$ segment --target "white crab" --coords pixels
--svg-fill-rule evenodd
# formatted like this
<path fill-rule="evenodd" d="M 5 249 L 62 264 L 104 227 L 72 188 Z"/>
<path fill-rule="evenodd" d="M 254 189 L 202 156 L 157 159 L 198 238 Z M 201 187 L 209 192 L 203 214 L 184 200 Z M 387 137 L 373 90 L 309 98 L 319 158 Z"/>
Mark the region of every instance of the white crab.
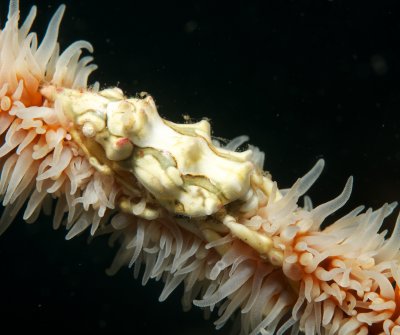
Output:
<path fill-rule="evenodd" d="M 160 117 L 152 97 L 144 94 L 139 98 L 126 98 L 120 89 L 112 88 L 97 92 L 58 88 L 50 85 L 42 87 L 41 92 L 51 103 L 60 104 L 62 110 L 69 122 L 69 131 L 77 144 L 82 148 L 92 165 L 101 172 L 116 175 L 126 194 L 130 194 L 133 182 L 137 181 L 154 197 L 155 201 L 171 213 L 194 218 L 205 218 L 212 215 L 235 235 L 263 255 L 267 255 L 271 263 L 281 263 L 281 253 L 272 252 L 272 242 L 270 238 L 253 231 L 236 222 L 234 212 L 250 212 L 259 207 L 259 197 L 256 193 L 261 191 L 267 197 L 271 194 L 272 183 L 271 179 L 263 175 L 263 171 L 252 162 L 252 151 L 236 152 L 215 146 L 212 141 L 209 122 L 205 120 L 190 124 L 179 124 L 168 121 Z M 203 236 L 210 242 L 221 237 L 209 221 L 205 226 L 203 221 Z M 119 199 L 120 209 L 135 214 L 134 204 L 126 196 Z M 159 214 L 157 210 L 148 206 L 140 215 L 150 220 L 156 218 Z"/>

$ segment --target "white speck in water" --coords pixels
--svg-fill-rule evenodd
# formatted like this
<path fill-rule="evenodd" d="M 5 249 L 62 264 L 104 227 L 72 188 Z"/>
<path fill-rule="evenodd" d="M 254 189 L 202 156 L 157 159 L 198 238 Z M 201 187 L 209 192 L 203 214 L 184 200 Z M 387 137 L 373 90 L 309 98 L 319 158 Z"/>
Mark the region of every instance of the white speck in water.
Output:
<path fill-rule="evenodd" d="M 184 31 L 189 34 L 194 32 L 198 27 L 198 23 L 197 22 L 193 20 L 189 20 L 189 21 L 185 23 L 184 27 Z"/>
<path fill-rule="evenodd" d="M 373 55 L 371 58 L 370 63 L 372 68 L 377 75 L 383 75 L 387 73 L 388 69 L 387 63 L 385 58 L 381 55 Z"/>

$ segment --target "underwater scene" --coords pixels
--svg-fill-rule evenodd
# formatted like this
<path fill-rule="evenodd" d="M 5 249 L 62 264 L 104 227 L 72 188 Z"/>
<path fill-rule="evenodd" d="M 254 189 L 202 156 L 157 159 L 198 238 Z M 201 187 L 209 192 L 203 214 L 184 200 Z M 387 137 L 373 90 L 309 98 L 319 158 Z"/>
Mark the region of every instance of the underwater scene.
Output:
<path fill-rule="evenodd" d="M 389 203 L 381 212 L 372 213 L 372 220 L 387 217 L 377 231 L 363 235 L 364 228 L 351 231 L 350 237 L 361 245 L 376 239 L 376 254 L 383 248 L 391 255 L 391 270 L 382 270 L 396 304 L 390 315 L 391 325 L 379 319 L 373 327 L 363 318 L 356 327 L 340 320 L 336 330 L 323 325 L 323 311 L 315 312 L 317 316 L 300 321 L 307 309 L 307 292 L 305 302 L 298 303 L 299 319 L 290 316 L 297 300 L 289 300 L 277 313 L 274 306 L 252 319 L 237 321 L 256 304 L 256 293 L 250 294 L 256 285 L 248 282 L 248 293 L 243 289 L 236 306 L 211 299 L 232 297 L 215 288 L 214 297 L 210 288 L 203 301 L 194 292 L 182 306 L 185 285 L 178 283 L 161 303 L 159 299 L 164 287 L 160 276 L 144 280 L 145 266 L 135 271 L 124 258 L 111 276 L 106 273 L 123 243 L 114 231 L 102 230 L 103 218 L 99 218 L 98 237 L 92 238 L 89 228 L 67 241 L 68 232 L 63 222 L 57 230 L 53 229 L 55 203 L 48 202 L 31 222 L 25 223 L 24 206 L 6 231 L 0 222 L 1 298 L 1 319 L 3 327 L 15 330 L 141 334 L 230 334 L 232 328 L 242 335 L 279 334 L 280 327 L 287 321 L 287 329 L 281 328 L 281 334 L 298 334 L 397 334 L 400 329 L 400 300 L 396 279 L 400 245 L 390 254 L 381 234 L 387 229 L 386 240 L 391 236 L 400 209 L 392 204 L 400 199 L 400 4 L 394 1 L 365 2 L 359 3 L 339 0 L 259 1 L 136 1 L 101 4 L 97 1 L 28 1 L 20 0 L 21 26 L 33 5 L 37 6 L 36 17 L 30 30 L 37 33 L 40 45 L 50 21 L 61 4 L 67 5 L 57 36 L 61 52 L 77 40 L 89 41 L 95 51 L 83 50 L 82 56 L 93 56 L 97 68 L 87 80 L 88 86 L 99 84 L 100 90 L 118 86 L 125 96 L 141 100 L 140 92 L 145 92 L 152 97 L 160 117 L 176 124 L 189 124 L 207 120 L 211 126 L 211 137 L 217 142 L 206 142 L 218 158 L 205 160 L 204 167 L 219 167 L 219 158 L 228 158 L 235 162 L 242 162 L 239 155 L 249 148 L 258 153 L 246 160 L 256 166 L 260 161 L 264 166 L 255 168 L 260 175 L 278 183 L 265 193 L 272 198 L 282 189 L 282 197 L 298 178 L 305 176 L 318 177 L 324 159 L 324 170 L 311 188 L 304 186 L 308 198 L 301 197 L 298 203 L 301 208 L 308 208 L 310 198 L 314 208 L 340 196 L 350 175 L 354 178 L 352 193 L 345 205 L 322 220 L 322 230 L 361 205 L 374 211 Z M 228 253 L 217 248 L 231 243 L 239 250 L 249 246 L 261 254 L 256 264 L 265 262 L 275 270 L 284 266 L 268 252 L 264 255 L 225 221 L 218 223 L 229 227 L 230 233 L 220 232 L 225 240 L 203 237 L 209 254 L 199 254 L 204 266 L 207 280 L 219 282 L 222 287 L 230 275 L 213 276 L 213 266 Z M 45 84 L 85 91 L 86 81 L 80 77 L 71 85 L 56 84 L 42 68 L 44 79 L 35 86 L 45 107 L 57 109 L 54 93 L 43 89 Z M 186 220 L 196 222 L 197 213 L 170 208 L 149 185 L 142 181 L 146 193 L 182 227 Z M 9 5 L 8 0 L 0 0 L 1 29 L 5 27 Z M 9 67 L 0 49 L 0 90 Z M 192 230 L 183 228 L 183 247 L 190 248 Z M 229 198 L 214 208 L 227 208 L 227 213 L 236 213 Z M 297 294 L 303 286 L 292 283 L 294 276 L 284 285 Z M 2 178 L 0 190 L 3 202 L 10 179 Z M 276 322 L 262 324 L 262 318 L 276 312 Z M 250 140 L 230 145 L 229 141 L 245 134 Z M 372 284 L 368 289 L 384 295 L 383 285 Z M 231 169 L 223 168 L 221 173 L 229 183 Z M 233 312 L 222 321 L 217 321 L 229 307 Z M 103 190 L 106 196 L 120 191 L 111 187 Z M 17 67 L 14 72 L 17 79 L 26 78 Z M 345 318 L 347 307 L 340 310 L 331 308 Z M 114 245 L 109 246 L 110 234 L 115 234 Z M 8 157 L 6 152 L 1 161 L 2 170 Z M 0 46 L 7 45 L 4 38 L 0 34 Z M 34 172 L 34 162 L 24 170 Z M 217 210 L 206 213 L 219 218 Z M 375 257 L 374 251 L 369 250 L 366 257 Z M 64 196 L 56 191 L 53 198 Z M 195 277 L 189 285 L 197 286 Z M 60 84 L 69 73 L 67 68 Z M 253 146 L 266 153 L 264 157 Z M 10 61 L 10 67 L 20 63 Z M 286 249 L 279 254 L 286 257 Z M 69 216 L 67 209 L 61 215 Z"/>

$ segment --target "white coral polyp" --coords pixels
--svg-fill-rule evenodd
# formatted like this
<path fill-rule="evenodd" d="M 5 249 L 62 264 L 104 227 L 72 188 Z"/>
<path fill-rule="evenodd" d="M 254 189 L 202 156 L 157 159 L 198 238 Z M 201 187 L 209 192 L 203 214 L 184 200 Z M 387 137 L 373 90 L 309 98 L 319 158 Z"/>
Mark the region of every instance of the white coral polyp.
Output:
<path fill-rule="evenodd" d="M 57 38 L 59 26 L 65 7 L 61 6 L 52 18 L 43 41 L 39 45 L 36 33 L 29 32 L 37 11 L 32 8 L 23 25 L 18 27 L 19 14 L 18 1 L 11 0 L 7 24 L 0 33 L 0 131 L 2 142 L 0 149 L 1 164 L 0 195 L 5 207 L 0 220 L 0 233 L 4 232 L 24 205 L 24 220 L 34 222 L 42 210 L 49 215 L 53 211 L 53 225 L 55 229 L 63 225 L 68 229 L 67 239 L 74 237 L 90 227 L 92 235 L 110 233 L 110 243 L 119 242 L 120 248 L 108 272 L 112 274 L 125 265 L 132 267 L 136 278 L 144 264 L 143 285 L 150 279 L 162 280 L 166 283 L 159 300 L 165 300 L 179 284 L 184 283 L 183 305 L 186 311 L 193 304 L 211 310 L 218 309 L 217 329 L 221 327 L 235 314 L 241 322 L 237 329 L 241 334 L 283 334 L 290 330 L 291 334 L 367 334 L 373 332 L 389 335 L 400 333 L 399 292 L 400 271 L 399 267 L 400 217 L 390 238 L 385 239 L 386 232 L 379 233 L 383 220 L 393 211 L 395 204 L 385 205 L 376 211 L 357 208 L 325 229 L 320 228 L 326 217 L 342 206 L 350 196 L 352 180 L 348 181 L 341 195 L 334 199 L 313 209 L 310 199 L 306 197 L 304 209 L 298 206 L 298 199 L 305 194 L 321 173 L 325 162 L 319 161 L 311 171 L 295 183 L 291 189 L 280 193 L 276 183 L 270 183 L 271 189 L 268 195 L 258 190 L 249 194 L 254 200 L 248 207 L 242 206 L 236 217 L 238 223 L 272 241 L 273 250 L 283 253 L 282 266 L 271 265 L 267 256 L 261 254 L 222 227 L 218 232 L 222 234 L 219 239 L 206 242 L 197 221 L 187 217 L 179 218 L 166 214 L 154 220 L 146 220 L 139 217 L 145 209 L 149 195 L 139 185 L 132 185 L 132 191 L 137 196 L 132 201 L 132 214 L 120 213 L 117 201 L 123 192 L 114 177 L 97 171 L 69 133 L 69 123 L 60 104 L 49 104 L 40 93 L 40 86 L 44 84 L 67 88 L 87 90 L 88 75 L 96 68 L 90 56 L 80 58 L 83 49 L 92 51 L 91 45 L 84 41 L 75 42 L 60 54 Z M 265 155 L 255 147 L 251 147 L 253 152 L 249 160 L 257 167 L 262 168 Z M 247 140 L 247 136 L 241 136 L 226 145 L 225 150 L 235 150 Z"/>
<path fill-rule="evenodd" d="M 60 54 L 57 41 L 59 25 L 66 6 L 60 6 L 51 20 L 43 40 L 39 46 L 36 33 L 29 31 L 36 15 L 36 6 L 32 8 L 22 26 L 18 28 L 19 18 L 18 1 L 11 1 L 7 22 L 0 34 L 0 134 L 3 134 L 3 142 L 0 148 L 0 156 L 2 160 L 2 171 L 0 183 L 0 192 L 5 208 L 0 221 L 0 231 L 4 231 L 25 203 L 24 219 L 30 222 L 35 221 L 44 205 L 54 198 L 58 199 L 57 214 L 54 219 L 54 226 L 58 227 L 62 219 L 62 214 L 68 212 L 67 225 L 71 227 L 77 222 L 85 221 L 85 224 L 75 225 L 68 234 L 68 238 L 72 237 L 88 226 L 92 226 L 92 234 L 96 230 L 106 210 L 114 208 L 114 200 L 118 191 L 117 187 L 111 178 L 96 173 L 76 144 L 72 142 L 62 111 L 56 106 L 47 106 L 39 91 L 40 85 L 48 83 L 62 87 L 86 89 L 88 76 L 97 67 L 89 63 L 93 57 L 86 57 L 79 59 L 83 48 L 93 51 L 91 45 L 83 40 L 74 43 Z M 83 216 L 88 216 L 87 221 L 83 220 Z"/>
<path fill-rule="evenodd" d="M 298 323 L 299 329 L 308 335 L 317 334 L 367 334 L 371 332 L 371 327 L 382 326 L 385 320 L 385 326 L 381 334 L 395 334 L 399 326 L 398 295 L 399 253 L 400 238 L 399 234 L 400 216 L 398 218 L 393 232 L 390 238 L 385 240 L 386 232 L 378 233 L 385 218 L 392 213 L 397 204 L 386 204 L 376 211 L 370 209 L 360 214 L 364 207 L 357 208 L 321 231 L 319 226 L 327 216 L 344 204 L 351 190 L 351 183 L 347 183 L 341 195 L 329 202 L 309 211 L 293 205 L 297 201 L 303 180 L 299 180 L 286 194 L 282 199 L 260 208 L 257 216 L 242 222 L 249 228 L 264 232 L 271 236 L 275 245 L 283 250 L 285 255 L 282 270 L 294 287 L 294 291 L 298 296 L 291 313 L 292 323 Z M 314 167 L 311 174 L 319 170 Z"/>

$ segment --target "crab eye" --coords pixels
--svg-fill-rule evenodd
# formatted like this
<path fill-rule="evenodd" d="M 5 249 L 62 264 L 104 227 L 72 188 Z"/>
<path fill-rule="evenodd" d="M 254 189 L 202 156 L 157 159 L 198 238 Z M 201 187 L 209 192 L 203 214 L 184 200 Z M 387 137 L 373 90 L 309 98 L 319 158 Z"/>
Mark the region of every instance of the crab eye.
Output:
<path fill-rule="evenodd" d="M 89 110 L 84 113 L 76 118 L 76 123 L 81 126 L 82 126 L 82 130 L 83 134 L 87 137 L 92 137 L 97 133 L 101 132 L 105 127 L 105 122 L 102 116 L 102 112 L 97 112 L 93 110 Z"/>
<path fill-rule="evenodd" d="M 94 126 L 93 123 L 89 122 L 85 122 L 82 127 L 82 131 L 83 135 L 89 138 L 94 137 L 96 135 L 96 131 Z"/>

